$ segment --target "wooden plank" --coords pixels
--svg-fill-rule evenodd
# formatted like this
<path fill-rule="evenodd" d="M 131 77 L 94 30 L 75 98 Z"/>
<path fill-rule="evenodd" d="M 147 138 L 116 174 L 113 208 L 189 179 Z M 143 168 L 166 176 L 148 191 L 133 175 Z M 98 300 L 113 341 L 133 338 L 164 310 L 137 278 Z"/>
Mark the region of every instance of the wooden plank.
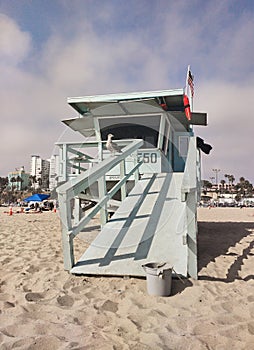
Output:
<path fill-rule="evenodd" d="M 104 198 L 106 194 L 106 187 L 105 174 L 104 176 L 98 179 L 98 184 L 99 198 Z M 101 205 L 100 214 L 100 218 L 101 226 L 103 226 L 106 224 L 107 220 L 108 213 L 107 212 L 107 203 L 103 204 L 105 205 Z"/>

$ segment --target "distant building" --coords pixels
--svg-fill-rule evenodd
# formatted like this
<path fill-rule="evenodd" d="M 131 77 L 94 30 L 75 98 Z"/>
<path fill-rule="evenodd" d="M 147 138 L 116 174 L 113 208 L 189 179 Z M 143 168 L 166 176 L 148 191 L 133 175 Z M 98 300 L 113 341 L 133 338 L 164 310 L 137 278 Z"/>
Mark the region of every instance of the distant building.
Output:
<path fill-rule="evenodd" d="M 19 190 L 23 190 L 27 188 L 29 184 L 29 176 L 30 176 L 27 172 L 26 174 L 23 165 L 21 168 L 9 173 L 8 176 L 8 187 L 13 190 L 15 189 L 21 191 Z"/>
<path fill-rule="evenodd" d="M 31 181 L 32 183 L 32 187 L 34 187 L 34 189 L 40 188 L 44 189 L 48 189 L 49 187 L 49 176 L 50 164 L 49 160 L 43 160 L 40 156 L 36 155 L 32 155 L 31 157 L 30 174 Z"/>
<path fill-rule="evenodd" d="M 50 161 L 49 179 L 49 187 L 50 191 L 57 187 L 58 182 L 59 170 L 59 155 L 52 155 L 49 161 Z"/>

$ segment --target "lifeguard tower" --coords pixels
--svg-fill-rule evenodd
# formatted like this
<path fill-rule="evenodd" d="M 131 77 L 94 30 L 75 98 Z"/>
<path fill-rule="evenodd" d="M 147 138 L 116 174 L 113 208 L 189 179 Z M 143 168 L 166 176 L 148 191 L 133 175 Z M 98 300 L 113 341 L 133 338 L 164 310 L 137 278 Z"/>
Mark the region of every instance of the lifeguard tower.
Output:
<path fill-rule="evenodd" d="M 197 224 L 196 211 L 200 186 L 200 152 L 193 131 L 193 125 L 207 125 L 207 114 L 191 111 L 192 97 L 186 88 L 181 89 L 91 96 L 68 98 L 68 103 L 80 116 L 62 121 L 68 126 L 82 136 L 80 142 L 65 142 L 57 143 L 60 151 L 60 169 L 59 180 L 62 184 L 57 188 L 62 229 L 64 268 L 74 274 L 124 276 L 146 276 L 141 265 L 151 262 L 169 262 L 178 274 L 197 278 Z M 73 246 L 77 235 L 84 231 L 92 218 L 99 213 L 102 229 L 82 256 L 75 260 Z M 121 148 L 121 153 L 111 154 L 105 147 L 108 133 L 114 134 L 114 140 Z M 81 210 L 81 202 L 85 200 L 91 200 L 96 204 L 87 211 Z M 114 205 L 114 215 L 109 215 Z"/>

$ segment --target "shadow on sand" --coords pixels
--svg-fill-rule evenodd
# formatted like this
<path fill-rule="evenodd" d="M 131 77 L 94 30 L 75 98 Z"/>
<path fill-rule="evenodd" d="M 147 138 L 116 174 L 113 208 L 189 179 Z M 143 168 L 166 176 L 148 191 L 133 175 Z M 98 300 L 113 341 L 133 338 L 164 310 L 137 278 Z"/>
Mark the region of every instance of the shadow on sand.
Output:
<path fill-rule="evenodd" d="M 233 282 L 236 279 L 247 280 L 254 279 L 254 274 L 243 278 L 239 277 L 239 272 L 243 264 L 243 260 L 252 257 L 254 253 L 254 222 L 199 222 L 198 225 L 199 230 L 198 239 L 198 262 L 199 280 L 221 281 L 227 283 Z M 211 276 L 201 275 L 202 268 L 206 267 L 210 262 L 214 262 L 216 258 L 224 255 L 225 257 L 234 256 L 234 261 L 229 264 L 227 273 L 225 278 L 220 278 Z M 231 249 L 237 246 L 235 245 L 243 244 L 242 239 L 245 238 L 243 249 Z M 240 255 L 233 251 L 241 251 Z"/>

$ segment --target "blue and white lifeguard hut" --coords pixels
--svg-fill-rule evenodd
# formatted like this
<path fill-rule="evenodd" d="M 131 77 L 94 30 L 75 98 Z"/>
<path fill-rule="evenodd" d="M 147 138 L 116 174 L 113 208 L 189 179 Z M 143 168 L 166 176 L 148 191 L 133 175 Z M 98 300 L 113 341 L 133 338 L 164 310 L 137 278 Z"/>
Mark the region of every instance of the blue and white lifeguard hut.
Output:
<path fill-rule="evenodd" d="M 60 150 L 60 169 L 59 180 L 62 184 L 57 188 L 62 229 L 64 268 L 74 274 L 124 276 L 145 276 L 142 266 L 149 262 L 170 262 L 177 274 L 197 278 L 197 224 L 196 209 L 199 198 L 200 180 L 200 152 L 193 130 L 193 125 L 207 125 L 207 114 L 192 111 L 192 96 L 185 87 L 181 89 L 101 95 L 68 98 L 68 104 L 78 112 L 78 117 L 62 121 L 73 130 L 80 133 L 80 142 L 65 142 L 57 143 Z M 76 260 L 74 254 L 75 237 L 82 232 L 96 214 L 100 216 L 101 230 L 84 254 Z M 122 153 L 111 155 L 105 146 L 108 133 L 114 134 L 114 141 L 121 147 Z M 92 200 L 97 204 L 87 211 L 82 211 L 80 203 L 84 200 Z M 113 204 L 117 208 L 112 216 L 107 215 Z"/>

